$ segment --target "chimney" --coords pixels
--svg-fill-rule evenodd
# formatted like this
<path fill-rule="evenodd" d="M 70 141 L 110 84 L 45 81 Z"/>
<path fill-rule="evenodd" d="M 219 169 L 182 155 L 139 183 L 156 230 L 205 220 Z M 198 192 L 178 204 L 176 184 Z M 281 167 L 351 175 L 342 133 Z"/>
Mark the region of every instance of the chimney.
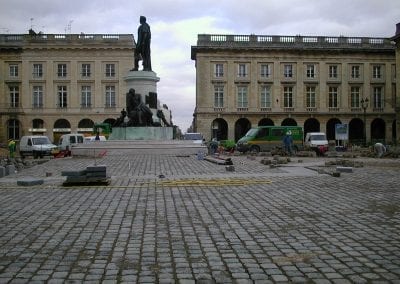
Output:
<path fill-rule="evenodd" d="M 389 39 L 394 40 L 398 40 L 400 37 L 400 23 L 397 23 L 396 26 L 396 32 L 395 36 L 394 36 Z"/>

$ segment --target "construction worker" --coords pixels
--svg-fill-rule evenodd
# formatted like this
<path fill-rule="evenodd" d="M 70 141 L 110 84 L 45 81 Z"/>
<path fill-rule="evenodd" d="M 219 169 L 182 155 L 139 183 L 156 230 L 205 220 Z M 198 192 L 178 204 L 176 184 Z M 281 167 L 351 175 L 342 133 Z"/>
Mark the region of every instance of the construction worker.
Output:
<path fill-rule="evenodd" d="M 15 157 L 16 145 L 15 141 L 13 139 L 9 139 L 8 147 L 10 156 L 10 158 L 14 158 Z"/>
<path fill-rule="evenodd" d="M 374 150 L 377 157 L 380 158 L 385 154 L 387 150 L 385 146 L 381 143 L 380 144 L 379 142 L 374 145 Z"/>

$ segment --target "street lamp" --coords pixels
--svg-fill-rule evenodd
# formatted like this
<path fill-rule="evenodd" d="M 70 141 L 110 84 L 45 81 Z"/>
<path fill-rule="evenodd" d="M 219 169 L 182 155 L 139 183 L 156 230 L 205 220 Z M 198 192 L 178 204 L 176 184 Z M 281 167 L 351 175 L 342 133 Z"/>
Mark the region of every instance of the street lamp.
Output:
<path fill-rule="evenodd" d="M 363 98 L 365 99 L 361 99 L 361 106 L 363 110 L 363 115 L 364 125 L 363 129 L 364 141 L 364 147 L 368 146 L 367 145 L 366 128 L 366 110 L 368 107 L 368 102 L 369 102 L 368 98 Z"/>

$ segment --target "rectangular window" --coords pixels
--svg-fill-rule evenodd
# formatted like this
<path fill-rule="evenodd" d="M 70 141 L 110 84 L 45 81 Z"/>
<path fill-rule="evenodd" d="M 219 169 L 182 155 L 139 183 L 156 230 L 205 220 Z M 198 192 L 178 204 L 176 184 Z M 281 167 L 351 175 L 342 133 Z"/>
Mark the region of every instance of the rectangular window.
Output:
<path fill-rule="evenodd" d="M 247 86 L 238 86 L 237 92 L 238 90 L 237 97 L 237 107 L 240 108 L 244 108 L 248 107 L 247 89 Z"/>
<path fill-rule="evenodd" d="M 43 87 L 41 86 L 33 86 L 33 108 L 42 108 L 43 106 Z"/>
<path fill-rule="evenodd" d="M 91 107 L 91 86 L 82 86 L 81 89 L 81 107 L 83 108 L 87 108 Z"/>
<path fill-rule="evenodd" d="M 90 77 L 91 75 L 91 65 L 89 64 L 82 64 L 82 68 L 81 73 L 82 77 Z"/>
<path fill-rule="evenodd" d="M 239 64 L 238 67 L 238 77 L 246 77 L 247 75 L 246 64 Z"/>
<path fill-rule="evenodd" d="M 329 108 L 337 108 L 338 106 L 338 87 L 334 87 L 330 86 L 328 91 L 329 99 Z"/>
<path fill-rule="evenodd" d="M 14 64 L 10 64 L 9 67 L 9 76 L 12 77 L 18 77 L 19 74 L 18 65 Z"/>
<path fill-rule="evenodd" d="M 223 77 L 224 75 L 224 71 L 223 64 L 218 64 L 220 63 L 216 64 L 215 65 L 215 77 Z"/>
<path fill-rule="evenodd" d="M 260 98 L 260 107 L 263 108 L 270 108 L 271 106 L 271 87 L 269 86 L 263 86 L 261 87 Z"/>
<path fill-rule="evenodd" d="M 315 65 L 309 64 L 306 67 L 306 77 L 309 78 L 315 78 Z"/>
<path fill-rule="evenodd" d="M 290 64 L 285 64 L 284 67 L 284 77 L 287 78 L 292 78 L 293 76 L 293 66 Z"/>
<path fill-rule="evenodd" d="M 374 65 L 373 68 L 372 73 L 373 71 L 372 78 L 377 79 L 381 79 L 382 77 L 382 75 L 381 66 L 377 65 Z"/>
<path fill-rule="evenodd" d="M 11 86 L 9 87 L 10 95 L 10 107 L 13 108 L 18 108 L 20 103 L 19 100 L 20 100 L 19 95 L 19 87 L 17 86 Z"/>
<path fill-rule="evenodd" d="M 115 86 L 106 86 L 105 95 L 105 107 L 111 108 L 116 106 L 115 97 Z"/>
<path fill-rule="evenodd" d="M 58 101 L 57 99 L 58 105 L 56 105 L 60 108 L 66 108 L 67 106 L 67 87 L 65 86 L 58 86 L 57 97 L 58 95 Z"/>
<path fill-rule="evenodd" d="M 289 86 L 285 86 L 284 89 L 284 107 L 287 108 L 292 108 L 293 106 L 293 87 Z"/>
<path fill-rule="evenodd" d="M 269 64 L 262 64 L 260 67 L 260 76 L 264 78 L 268 78 L 271 77 L 272 73 L 271 72 L 271 65 Z"/>
<path fill-rule="evenodd" d="M 329 65 L 328 69 L 329 68 L 328 74 L 329 78 L 334 78 L 334 79 L 338 78 L 338 66 L 336 65 Z"/>
<path fill-rule="evenodd" d="M 307 86 L 306 89 L 306 107 L 309 108 L 315 108 L 316 106 L 316 88 L 313 86 Z"/>
<path fill-rule="evenodd" d="M 8 134 L 8 138 L 10 139 L 19 140 L 20 136 L 20 122 L 16 119 L 9 119 L 7 124 Z"/>
<path fill-rule="evenodd" d="M 214 107 L 219 108 L 225 107 L 224 106 L 224 87 L 219 85 L 215 86 L 214 87 Z"/>
<path fill-rule="evenodd" d="M 384 103 L 383 96 L 383 88 L 381 87 L 374 87 L 373 90 L 373 108 L 378 109 L 382 109 L 384 106 L 383 101 Z"/>
<path fill-rule="evenodd" d="M 115 64 L 106 64 L 105 76 L 108 77 L 115 77 Z"/>
<path fill-rule="evenodd" d="M 393 64 L 391 70 L 391 75 L 392 81 L 395 81 L 396 79 L 396 66 L 397 65 Z"/>
<path fill-rule="evenodd" d="M 356 79 L 360 78 L 360 66 L 354 65 L 356 66 L 351 66 L 351 77 L 352 79 Z"/>
<path fill-rule="evenodd" d="M 43 65 L 41 64 L 33 64 L 33 77 L 36 78 L 41 78 L 43 75 Z"/>
<path fill-rule="evenodd" d="M 350 96 L 351 94 L 351 108 L 359 108 L 360 106 L 360 102 L 361 96 L 360 91 L 360 87 L 351 87 Z"/>
<path fill-rule="evenodd" d="M 67 77 L 67 65 L 65 64 L 58 64 L 57 67 L 57 76 L 60 77 Z"/>

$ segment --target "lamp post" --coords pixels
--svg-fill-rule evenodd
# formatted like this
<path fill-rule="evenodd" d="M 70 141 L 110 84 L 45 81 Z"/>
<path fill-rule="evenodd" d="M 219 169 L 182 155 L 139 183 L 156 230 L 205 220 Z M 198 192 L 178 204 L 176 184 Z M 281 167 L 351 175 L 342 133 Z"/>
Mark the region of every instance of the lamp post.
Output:
<path fill-rule="evenodd" d="M 361 99 L 361 106 L 363 110 L 363 115 L 364 125 L 363 129 L 364 141 L 364 147 L 368 146 L 367 145 L 366 128 L 366 110 L 368 107 L 368 102 L 369 102 L 368 98 L 363 98 L 365 99 Z"/>

